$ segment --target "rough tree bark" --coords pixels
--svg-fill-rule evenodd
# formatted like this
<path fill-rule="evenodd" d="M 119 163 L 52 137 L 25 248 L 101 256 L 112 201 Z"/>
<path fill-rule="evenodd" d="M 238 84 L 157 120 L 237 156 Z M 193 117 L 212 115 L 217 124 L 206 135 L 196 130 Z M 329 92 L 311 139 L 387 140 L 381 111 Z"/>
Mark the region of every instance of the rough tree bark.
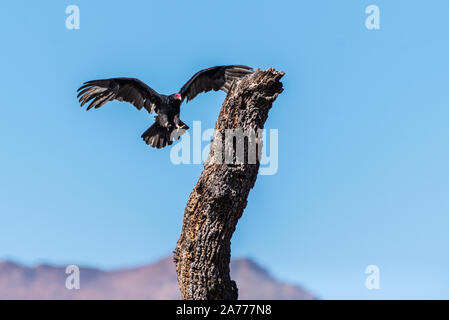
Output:
<path fill-rule="evenodd" d="M 261 132 L 257 130 L 263 128 L 273 102 L 283 90 L 280 80 L 284 74 L 271 68 L 266 70 L 260 70 L 232 84 L 218 117 L 209 156 L 204 165 L 204 169 L 188 200 L 184 215 L 182 231 L 174 252 L 178 281 L 183 299 L 206 300 L 234 300 L 238 298 L 237 284 L 230 279 L 230 240 L 238 222 L 247 204 L 247 198 L 256 181 L 259 168 L 259 157 L 261 149 Z M 237 157 L 239 138 L 227 140 L 226 129 L 242 129 L 246 132 L 254 132 L 244 139 L 244 159 Z M 249 161 L 250 157 L 246 154 L 252 141 L 257 145 L 257 156 L 255 161 Z"/>

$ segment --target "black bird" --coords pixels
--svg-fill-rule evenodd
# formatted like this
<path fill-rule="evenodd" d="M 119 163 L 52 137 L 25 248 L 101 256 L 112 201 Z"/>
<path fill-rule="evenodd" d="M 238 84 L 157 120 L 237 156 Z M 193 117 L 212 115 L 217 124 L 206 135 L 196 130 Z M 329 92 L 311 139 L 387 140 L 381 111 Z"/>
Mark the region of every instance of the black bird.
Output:
<path fill-rule="evenodd" d="M 141 136 L 145 142 L 153 147 L 162 148 L 173 143 L 173 139 L 179 139 L 179 135 L 185 132 L 189 127 L 180 120 L 180 106 L 186 97 L 188 102 L 202 92 L 215 91 L 222 90 L 227 93 L 233 80 L 243 77 L 253 72 L 252 68 L 242 65 L 230 65 L 228 66 L 218 66 L 202 70 L 198 72 L 188 81 L 183 85 L 179 92 L 169 95 L 160 94 L 138 79 L 132 78 L 114 78 L 108 79 L 87 81 L 77 90 L 79 99 L 81 106 L 92 100 L 90 104 L 86 109 L 89 110 L 94 107 L 99 108 L 109 101 L 116 100 L 130 102 L 140 111 L 143 107 L 150 113 L 157 112 L 156 120 L 153 125 L 146 130 Z M 178 135 L 172 136 L 172 132 L 180 128 Z"/>

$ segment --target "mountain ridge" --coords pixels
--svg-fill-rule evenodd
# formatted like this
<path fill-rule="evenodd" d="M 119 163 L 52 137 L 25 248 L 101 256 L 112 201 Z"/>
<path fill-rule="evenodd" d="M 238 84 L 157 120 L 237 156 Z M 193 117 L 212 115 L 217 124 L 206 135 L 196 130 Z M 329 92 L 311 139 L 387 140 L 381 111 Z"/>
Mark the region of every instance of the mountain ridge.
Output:
<path fill-rule="evenodd" d="M 33 266 L 27 266 L 8 260 L 0 261 L 0 299 L 46 299 L 66 300 L 79 299 L 83 300 L 100 299 L 114 300 L 119 299 L 153 299 L 157 300 L 174 299 L 180 299 L 180 295 L 176 276 L 175 267 L 172 257 L 168 256 L 153 263 L 140 266 L 108 270 L 103 270 L 87 266 L 79 266 L 80 272 L 80 290 L 70 290 L 65 287 L 65 281 L 69 275 L 65 273 L 66 266 L 44 263 Z M 293 300 L 314 299 L 315 297 L 300 286 L 278 281 L 265 269 L 251 259 L 243 257 L 231 260 L 231 276 L 237 283 L 239 290 L 239 299 L 280 299 Z"/>

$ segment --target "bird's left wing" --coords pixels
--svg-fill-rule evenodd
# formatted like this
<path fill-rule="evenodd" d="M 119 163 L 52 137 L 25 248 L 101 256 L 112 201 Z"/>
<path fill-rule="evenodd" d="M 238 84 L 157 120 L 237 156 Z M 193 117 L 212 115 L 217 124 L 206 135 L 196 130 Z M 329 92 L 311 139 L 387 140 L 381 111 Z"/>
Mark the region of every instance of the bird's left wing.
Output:
<path fill-rule="evenodd" d="M 94 80 L 85 82 L 78 90 L 78 95 L 81 106 L 92 100 L 87 109 L 88 110 L 94 107 L 99 108 L 109 101 L 115 100 L 131 102 L 139 111 L 143 106 L 150 114 L 154 111 L 158 112 L 158 109 L 162 99 L 158 93 L 143 82 L 134 78 L 112 78 L 110 79 Z"/>
<path fill-rule="evenodd" d="M 181 89 L 180 92 L 182 99 L 187 98 L 187 102 L 195 97 L 202 92 L 207 92 L 211 90 L 217 91 L 222 90 L 227 93 L 233 80 L 247 75 L 254 72 L 252 68 L 242 65 L 230 65 L 226 66 L 217 66 L 202 70 L 198 72 L 187 81 Z"/>

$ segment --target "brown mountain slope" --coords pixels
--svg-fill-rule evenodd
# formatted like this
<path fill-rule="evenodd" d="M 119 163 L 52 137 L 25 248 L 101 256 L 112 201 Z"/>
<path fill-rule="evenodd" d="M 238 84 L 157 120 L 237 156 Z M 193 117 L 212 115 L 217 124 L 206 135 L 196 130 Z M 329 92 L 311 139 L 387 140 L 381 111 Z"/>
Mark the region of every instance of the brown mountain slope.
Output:
<path fill-rule="evenodd" d="M 174 264 L 171 258 L 166 258 L 153 264 L 137 268 L 106 271 L 85 267 L 80 267 L 80 290 L 68 290 L 65 286 L 66 277 L 65 268 L 47 265 L 40 265 L 36 267 L 26 267 L 10 262 L 0 262 L 0 299 L 180 299 Z M 272 277 L 263 269 L 249 259 L 237 259 L 232 261 L 231 268 L 232 278 L 237 282 L 239 289 L 239 299 L 313 299 L 313 296 L 298 286 L 279 282 Z"/>

